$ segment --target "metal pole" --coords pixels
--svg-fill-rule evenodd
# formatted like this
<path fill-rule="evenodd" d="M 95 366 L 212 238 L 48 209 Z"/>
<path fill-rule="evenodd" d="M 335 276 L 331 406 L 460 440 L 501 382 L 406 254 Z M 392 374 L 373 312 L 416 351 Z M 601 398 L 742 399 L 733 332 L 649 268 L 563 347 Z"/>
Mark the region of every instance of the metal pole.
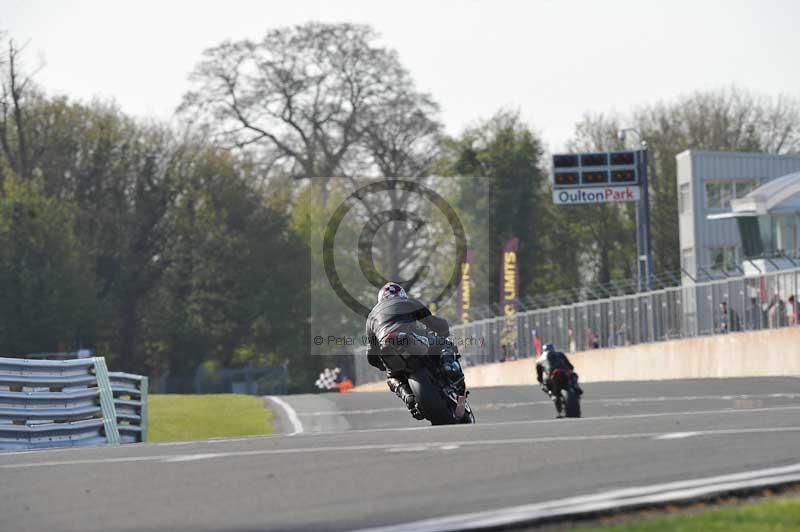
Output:
<path fill-rule="evenodd" d="M 637 258 L 641 279 L 641 286 L 643 291 L 649 291 L 652 287 L 652 264 L 651 243 L 648 175 L 648 155 L 646 143 L 642 141 L 642 148 L 638 153 L 640 184 L 642 191 L 641 198 L 637 206 L 637 219 L 639 239 L 639 245 L 636 247 L 639 254 Z"/>
<path fill-rule="evenodd" d="M 640 215 L 642 199 L 640 197 L 640 200 L 636 202 L 635 216 L 636 232 L 636 270 L 637 282 L 636 291 L 639 292 L 643 291 L 644 281 L 642 274 L 642 263 L 640 259 L 642 252 L 642 240 L 641 236 L 642 232 L 641 227 L 641 215 Z"/>

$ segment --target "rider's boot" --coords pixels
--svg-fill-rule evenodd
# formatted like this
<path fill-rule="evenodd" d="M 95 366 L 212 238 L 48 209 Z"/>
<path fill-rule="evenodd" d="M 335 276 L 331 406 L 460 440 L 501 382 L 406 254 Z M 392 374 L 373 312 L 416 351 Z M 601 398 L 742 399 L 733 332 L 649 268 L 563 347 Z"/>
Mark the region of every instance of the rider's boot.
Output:
<path fill-rule="evenodd" d="M 387 384 L 390 390 L 394 393 L 403 401 L 413 417 L 416 419 L 424 419 L 424 417 L 420 411 L 417 404 L 416 398 L 407 381 L 399 379 L 395 377 L 387 377 Z"/>
<path fill-rule="evenodd" d="M 573 373 L 572 378 L 573 385 L 578 395 L 579 396 L 583 395 L 584 392 L 578 382 L 578 375 L 575 373 Z"/>
<path fill-rule="evenodd" d="M 560 397 L 554 397 L 555 406 L 557 411 L 557 418 L 563 418 L 564 416 L 564 411 L 563 413 L 564 408 L 563 401 Z"/>

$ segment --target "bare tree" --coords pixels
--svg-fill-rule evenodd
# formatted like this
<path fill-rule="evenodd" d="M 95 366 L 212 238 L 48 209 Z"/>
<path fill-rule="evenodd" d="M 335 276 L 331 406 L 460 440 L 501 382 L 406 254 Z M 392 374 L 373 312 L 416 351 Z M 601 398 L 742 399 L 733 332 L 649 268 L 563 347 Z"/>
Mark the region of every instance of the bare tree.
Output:
<path fill-rule="evenodd" d="M 363 137 L 367 110 L 384 102 L 404 81 L 406 74 L 395 53 L 376 44 L 377 35 L 367 26 L 348 24 L 311 24 L 272 30 L 260 41 L 227 42 L 207 50 L 191 76 L 196 89 L 186 94 L 180 109 L 185 115 L 200 113 L 220 126 L 214 128 L 221 138 L 237 147 L 255 146 L 269 149 L 291 175 L 298 177 L 325 177 L 350 174 L 345 164 L 353 147 Z"/>
<path fill-rule="evenodd" d="M 439 153 L 443 125 L 436 119 L 440 108 L 427 94 L 420 94 L 408 89 L 397 93 L 382 106 L 371 109 L 366 125 L 363 144 L 370 157 L 382 176 L 387 177 L 403 176 L 408 177 L 420 177 L 428 174 L 432 163 Z"/>
<path fill-rule="evenodd" d="M 32 156 L 27 136 L 25 118 L 25 101 L 29 94 L 32 84 L 32 75 L 25 74 L 21 67 L 21 55 L 24 50 L 25 46 L 18 47 L 13 40 L 8 40 L 8 53 L 0 61 L 1 72 L 0 77 L 0 147 L 12 169 L 15 173 L 23 177 L 30 177 L 32 168 Z"/>
<path fill-rule="evenodd" d="M 439 109 L 437 104 L 427 95 L 415 92 L 409 81 L 383 105 L 370 109 L 366 123 L 362 145 L 368 161 L 383 178 L 398 178 L 418 182 L 423 187 L 432 185 L 431 179 L 427 179 L 432 164 L 439 152 L 443 125 L 436 119 Z M 375 244 L 379 251 L 380 261 L 390 279 L 402 279 L 410 290 L 431 270 L 422 267 L 439 243 L 433 237 L 441 228 L 435 227 L 431 205 L 415 191 L 400 187 L 387 191 L 388 208 L 386 212 L 415 214 L 406 220 L 387 221 L 376 234 Z M 373 222 L 382 219 L 373 209 L 371 213 Z"/>

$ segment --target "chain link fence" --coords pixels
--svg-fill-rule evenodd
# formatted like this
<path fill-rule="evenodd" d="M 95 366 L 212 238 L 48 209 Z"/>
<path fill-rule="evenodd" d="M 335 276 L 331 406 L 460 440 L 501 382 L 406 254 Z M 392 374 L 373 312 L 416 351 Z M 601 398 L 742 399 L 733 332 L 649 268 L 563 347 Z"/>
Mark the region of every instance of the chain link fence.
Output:
<path fill-rule="evenodd" d="M 561 350 L 573 352 L 733 332 L 758 330 L 798 324 L 798 292 L 800 288 L 800 268 L 750 277 L 734 277 L 631 295 L 610 298 L 517 313 L 514 318 L 496 317 L 454 326 L 451 333 L 463 346 L 461 351 L 468 364 L 479 364 L 535 355 L 542 343 L 553 343 Z"/>
<path fill-rule="evenodd" d="M 793 326 L 800 324 L 798 298 L 800 290 L 800 267 L 752 277 L 733 277 L 635 294 L 519 312 L 511 318 L 502 316 L 451 326 L 451 336 L 459 346 L 465 366 L 498 362 L 537 355 L 544 343 L 554 343 L 559 350 L 570 352 L 629 346 L 638 344 L 718 334 Z M 369 365 L 364 356 L 356 356 L 356 371 L 357 383 L 379 380 L 383 375 Z"/>

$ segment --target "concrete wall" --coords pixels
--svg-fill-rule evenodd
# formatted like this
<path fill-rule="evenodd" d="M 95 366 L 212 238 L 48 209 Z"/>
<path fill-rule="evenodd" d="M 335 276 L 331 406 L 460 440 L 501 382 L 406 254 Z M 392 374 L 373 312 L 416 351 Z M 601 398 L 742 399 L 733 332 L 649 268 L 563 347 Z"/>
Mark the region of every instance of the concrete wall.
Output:
<path fill-rule="evenodd" d="M 800 375 L 800 326 L 774 330 L 736 333 L 654 343 L 621 348 L 586 351 L 569 355 L 583 382 L 709 378 L 760 376 Z M 468 387 L 535 384 L 534 359 L 523 359 L 509 362 L 483 365 L 465 368 Z M 387 391 L 384 381 L 357 386 L 353 391 Z"/>

